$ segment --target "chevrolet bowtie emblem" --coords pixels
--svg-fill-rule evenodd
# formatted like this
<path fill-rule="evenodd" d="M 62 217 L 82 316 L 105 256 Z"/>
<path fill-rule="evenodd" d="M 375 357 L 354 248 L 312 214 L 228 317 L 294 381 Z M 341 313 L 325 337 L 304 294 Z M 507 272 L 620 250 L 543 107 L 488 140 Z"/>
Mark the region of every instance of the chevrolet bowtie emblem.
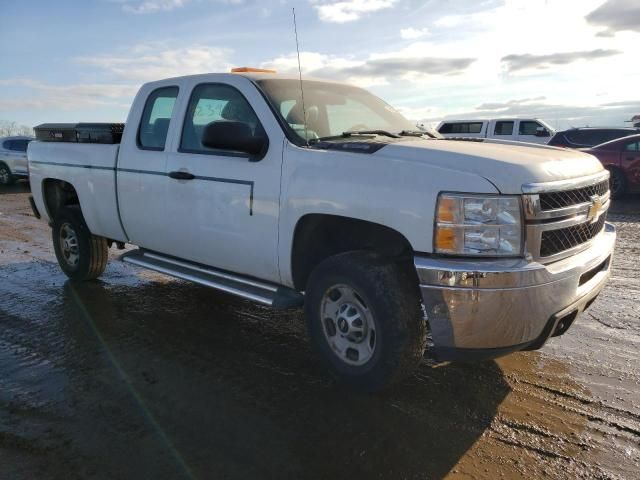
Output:
<path fill-rule="evenodd" d="M 602 208 L 602 201 L 599 195 L 594 195 L 590 197 L 591 203 L 588 211 L 587 216 L 588 221 L 593 222 L 597 219 L 599 215 L 598 215 Z"/>

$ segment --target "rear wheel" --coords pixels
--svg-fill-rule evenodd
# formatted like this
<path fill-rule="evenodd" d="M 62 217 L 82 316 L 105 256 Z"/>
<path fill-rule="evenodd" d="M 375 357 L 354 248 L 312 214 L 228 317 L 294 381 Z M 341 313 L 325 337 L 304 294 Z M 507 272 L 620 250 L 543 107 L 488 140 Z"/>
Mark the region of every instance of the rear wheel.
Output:
<path fill-rule="evenodd" d="M 626 179 L 622 171 L 615 168 L 609 169 L 610 175 L 609 181 L 610 185 L 610 190 L 612 198 L 619 198 L 623 196 L 626 192 Z"/>
<path fill-rule="evenodd" d="M 55 217 L 52 230 L 52 236 L 56 257 L 61 268 L 69 278 L 81 281 L 95 279 L 103 273 L 108 260 L 108 244 L 105 238 L 91 234 L 84 220 L 79 207 L 74 205 L 62 208 Z"/>
<path fill-rule="evenodd" d="M 364 390 L 373 391 L 379 390 L 411 374 L 422 359 L 425 347 L 427 330 L 420 303 L 417 281 L 411 277 L 409 270 L 397 262 L 372 253 L 364 252 L 349 252 L 331 257 L 322 262 L 311 274 L 305 294 L 305 313 L 311 342 L 325 364 L 338 380 Z"/>
<path fill-rule="evenodd" d="M 13 184 L 15 180 L 9 168 L 6 164 L 2 163 L 0 163 L 0 185 L 9 185 Z"/>

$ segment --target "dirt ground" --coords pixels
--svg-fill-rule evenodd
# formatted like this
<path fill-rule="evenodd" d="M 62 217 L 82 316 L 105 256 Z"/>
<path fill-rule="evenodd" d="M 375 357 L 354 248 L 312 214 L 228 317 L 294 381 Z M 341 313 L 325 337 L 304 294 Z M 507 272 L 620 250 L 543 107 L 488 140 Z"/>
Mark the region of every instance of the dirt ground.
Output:
<path fill-rule="evenodd" d="M 379 395 L 358 395 L 333 384 L 312 359 L 300 312 L 274 312 L 208 289 L 140 270 L 117 261 L 116 250 L 101 282 L 71 284 L 56 266 L 47 225 L 31 216 L 26 185 L 0 190 L 0 479 L 87 479 L 164 478 L 231 479 L 284 478 L 352 479 L 513 478 L 640 478 L 640 198 L 618 200 L 609 216 L 619 233 L 611 281 L 589 311 L 563 336 L 552 340 L 541 351 L 514 354 L 492 362 L 431 368 L 426 364 L 407 382 Z"/>

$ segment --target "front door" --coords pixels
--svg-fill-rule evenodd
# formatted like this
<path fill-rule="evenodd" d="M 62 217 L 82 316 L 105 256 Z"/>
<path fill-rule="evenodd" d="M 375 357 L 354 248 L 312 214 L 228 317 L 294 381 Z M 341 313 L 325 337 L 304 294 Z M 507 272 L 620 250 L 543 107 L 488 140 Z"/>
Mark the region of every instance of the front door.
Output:
<path fill-rule="evenodd" d="M 547 143 L 550 138 L 550 132 L 539 122 L 531 120 L 520 120 L 518 123 L 518 133 L 517 140 L 522 142 L 537 143 Z"/>
<path fill-rule="evenodd" d="M 167 159 L 166 213 L 173 227 L 165 233 L 173 255 L 203 264 L 276 282 L 280 281 L 277 256 L 280 179 L 283 146 L 282 137 L 269 132 L 275 120 L 256 88 L 243 78 L 239 78 L 236 87 L 226 83 L 205 83 L 196 85 L 184 110 L 182 127 L 176 138 L 175 144 Z M 202 134 L 207 123 L 228 120 L 246 123 L 253 132 L 269 136 L 270 144 L 264 156 L 258 158 L 236 151 L 211 149 L 202 145 Z"/>

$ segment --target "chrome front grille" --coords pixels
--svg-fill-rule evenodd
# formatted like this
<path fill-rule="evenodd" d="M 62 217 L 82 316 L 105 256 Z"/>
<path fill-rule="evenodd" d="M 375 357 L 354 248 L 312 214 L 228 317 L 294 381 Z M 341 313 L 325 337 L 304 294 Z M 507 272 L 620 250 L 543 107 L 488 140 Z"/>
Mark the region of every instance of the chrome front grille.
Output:
<path fill-rule="evenodd" d="M 549 230 L 542 232 L 540 247 L 540 257 L 549 257 L 583 244 L 589 241 L 602 231 L 606 218 L 606 211 L 594 222 L 590 221 L 572 226 L 554 230 Z"/>
<path fill-rule="evenodd" d="M 605 171 L 599 174 L 587 177 L 557 182 L 523 185 L 526 226 L 526 251 L 535 260 L 546 263 L 558 260 L 576 253 L 588 247 L 593 239 L 603 230 L 610 201 L 608 178 L 609 174 Z"/>
<path fill-rule="evenodd" d="M 609 192 L 609 183 L 607 179 L 598 183 L 584 187 L 564 191 L 539 193 L 541 211 L 546 211 L 568 207 L 591 201 L 591 198 L 595 195 L 603 196 Z"/>

